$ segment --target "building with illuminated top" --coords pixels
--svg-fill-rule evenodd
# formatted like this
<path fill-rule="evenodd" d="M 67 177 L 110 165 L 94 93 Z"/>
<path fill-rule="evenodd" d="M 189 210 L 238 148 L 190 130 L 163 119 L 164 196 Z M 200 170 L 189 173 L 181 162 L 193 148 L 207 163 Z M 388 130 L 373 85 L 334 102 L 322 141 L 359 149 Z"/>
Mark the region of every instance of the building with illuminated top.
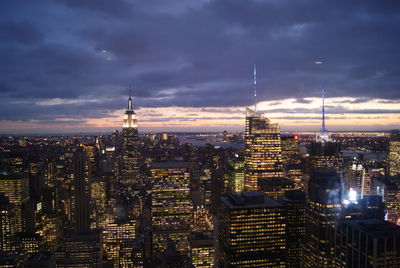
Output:
<path fill-rule="evenodd" d="M 121 182 L 128 183 L 139 183 L 139 176 L 138 153 L 138 131 L 136 115 L 133 109 L 131 96 L 129 96 L 128 107 L 123 117 L 122 142 L 122 159 L 121 168 L 122 178 Z"/>
<path fill-rule="evenodd" d="M 244 186 L 245 190 L 258 190 L 258 179 L 260 178 L 283 177 L 283 170 L 281 150 L 281 142 L 279 125 L 275 123 L 271 123 L 269 119 L 255 112 L 249 108 L 246 108 L 245 146 L 245 179 Z"/>
<path fill-rule="evenodd" d="M 222 205 L 217 217 L 216 230 L 216 255 L 218 259 L 217 267 L 286 267 L 286 231 L 285 206 L 278 202 L 257 191 L 244 192 L 240 195 L 234 194 L 227 195 L 220 198 Z"/>
<path fill-rule="evenodd" d="M 339 173 L 343 171 L 343 156 L 341 151 L 340 144 L 336 142 L 331 140 L 330 136 L 327 131 L 325 123 L 325 91 L 326 90 L 322 89 L 322 125 L 321 132 L 316 136 L 316 141 L 311 143 L 309 148 L 309 152 L 308 165 L 309 173 L 312 173 L 314 169 L 325 168 L 333 168 Z"/>
<path fill-rule="evenodd" d="M 357 191 L 358 192 L 362 193 L 364 188 L 366 187 L 365 182 L 366 174 L 362 159 L 357 159 L 359 158 L 355 157 L 346 165 L 346 167 L 344 171 L 344 186 L 347 191 L 351 188 Z"/>
<path fill-rule="evenodd" d="M 190 195 L 190 179 L 191 175 L 189 171 L 191 166 L 189 162 L 170 161 L 164 162 L 153 162 L 150 169 L 151 175 L 152 196 L 151 209 L 152 233 L 153 253 L 158 254 L 164 252 L 167 248 L 167 241 L 171 240 L 176 247 L 177 250 L 185 254 L 189 255 L 189 236 L 193 218 L 192 214 L 193 204 Z"/>
<path fill-rule="evenodd" d="M 233 158 L 228 160 L 228 179 L 229 189 L 234 192 L 238 192 L 239 193 L 244 190 L 244 159 L 238 156 L 236 156 Z"/>

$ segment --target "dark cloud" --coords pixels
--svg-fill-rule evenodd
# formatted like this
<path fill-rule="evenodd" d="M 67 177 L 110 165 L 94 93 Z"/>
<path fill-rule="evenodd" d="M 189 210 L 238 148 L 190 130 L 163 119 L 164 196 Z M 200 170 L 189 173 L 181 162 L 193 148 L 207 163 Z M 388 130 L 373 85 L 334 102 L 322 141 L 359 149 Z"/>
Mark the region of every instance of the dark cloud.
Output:
<path fill-rule="evenodd" d="M 90 0 L 86 1 L 66 0 L 20 1 L 3 0 L 0 5 L 2 17 L 0 21 L 0 50 L 1 66 L 0 97 L 5 104 L 0 107 L 0 119 L 19 120 L 51 120 L 48 116 L 73 118 L 100 117 L 124 106 L 128 86 L 134 87 L 135 107 L 216 107 L 224 107 L 252 105 L 252 65 L 257 64 L 257 93 L 259 101 L 274 101 L 278 104 L 281 99 L 295 98 L 297 103 L 309 103 L 306 97 L 319 97 L 321 86 L 327 89 L 327 97 L 355 97 L 354 103 L 361 103 L 376 98 L 384 99 L 384 103 L 397 103 L 400 98 L 400 72 L 398 46 L 400 42 L 400 3 L 396 1 L 312 1 L 308 0 L 290 1 L 226 0 L 166 1 Z M 70 100 L 99 99 L 98 106 L 68 102 L 62 105 L 42 106 L 34 104 L 40 101 L 54 98 Z M 385 112 L 372 108 L 361 112 L 374 114 Z M 340 113 L 342 107 L 337 107 L 332 113 Z M 22 99 L 30 104 L 15 104 Z M 317 66 L 314 61 L 324 61 Z M 305 109 L 292 112 L 307 112 Z"/>
<path fill-rule="evenodd" d="M 56 0 L 63 3 L 70 7 L 75 8 L 80 8 L 91 11 L 96 11 L 104 13 L 109 15 L 116 16 L 125 16 L 130 14 L 132 7 L 129 3 L 123 0 L 115 0 L 111 1 L 107 0 L 87 0 L 83 1 L 77 0 Z"/>
<path fill-rule="evenodd" d="M 32 45 L 40 42 L 44 39 L 44 34 L 37 29 L 30 23 L 26 21 L 21 21 L 19 22 L 11 20 L 11 21 L 0 22 L 0 39 L 2 43 L 14 42 L 23 45 Z"/>

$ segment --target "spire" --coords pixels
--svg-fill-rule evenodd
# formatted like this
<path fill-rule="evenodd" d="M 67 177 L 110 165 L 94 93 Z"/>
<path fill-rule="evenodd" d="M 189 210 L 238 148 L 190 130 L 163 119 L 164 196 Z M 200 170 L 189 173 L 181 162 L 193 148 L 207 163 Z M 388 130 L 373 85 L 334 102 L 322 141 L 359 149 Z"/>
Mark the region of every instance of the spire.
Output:
<path fill-rule="evenodd" d="M 326 142 L 330 140 L 329 136 L 326 129 L 325 120 L 325 90 L 323 87 L 321 92 L 322 96 L 322 123 L 321 132 L 318 138 L 316 139 L 322 142 Z"/>
<path fill-rule="evenodd" d="M 129 93 L 128 106 L 128 110 L 132 110 L 133 109 L 132 106 L 131 91 L 131 89 L 129 89 Z"/>
<path fill-rule="evenodd" d="M 254 64 L 253 69 L 253 82 L 254 98 L 254 102 L 255 100 L 254 107 L 254 111 L 257 112 L 257 100 L 256 85 L 256 64 Z"/>
<path fill-rule="evenodd" d="M 324 138 L 326 136 L 325 119 L 325 101 L 324 103 L 325 95 L 325 90 L 326 89 L 322 88 L 322 127 L 321 132 L 323 133 L 321 133 Z"/>

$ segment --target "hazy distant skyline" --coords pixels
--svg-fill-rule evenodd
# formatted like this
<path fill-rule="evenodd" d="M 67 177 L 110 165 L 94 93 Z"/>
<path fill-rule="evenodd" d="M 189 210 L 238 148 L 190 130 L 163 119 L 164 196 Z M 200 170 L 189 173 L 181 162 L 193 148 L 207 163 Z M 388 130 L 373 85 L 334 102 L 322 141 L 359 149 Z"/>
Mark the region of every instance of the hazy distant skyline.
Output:
<path fill-rule="evenodd" d="M 2 0 L 0 4 L 0 58 L 0 133 L 61 133 L 110 131 L 121 128 L 123 112 L 127 104 L 128 86 L 133 88 L 134 104 L 140 131 L 244 131 L 244 107 L 253 105 L 252 78 L 253 64 L 257 64 L 258 110 L 275 122 L 279 123 L 282 130 L 320 130 L 320 91 L 322 86 L 326 88 L 327 130 L 373 130 L 398 128 L 400 121 L 400 54 L 397 47 L 400 42 L 400 3 L 396 1 L 325 1 L 195 0 L 191 1 L 65 0 Z M 314 61 L 323 61 L 319 66 Z"/>

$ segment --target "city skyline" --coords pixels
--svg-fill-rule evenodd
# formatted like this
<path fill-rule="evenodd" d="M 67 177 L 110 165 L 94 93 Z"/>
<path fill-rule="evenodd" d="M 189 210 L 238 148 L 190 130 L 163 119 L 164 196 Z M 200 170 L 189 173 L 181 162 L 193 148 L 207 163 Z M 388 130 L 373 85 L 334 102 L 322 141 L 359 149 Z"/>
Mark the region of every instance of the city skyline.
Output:
<path fill-rule="evenodd" d="M 129 87 L 133 89 L 133 102 L 140 132 L 181 131 L 244 131 L 245 119 L 245 107 L 254 107 L 253 78 L 253 65 L 257 64 L 257 111 L 280 125 L 282 130 L 320 131 L 321 108 L 320 91 L 323 86 L 326 91 L 327 131 L 388 130 L 397 128 L 400 122 L 399 57 L 396 45 L 399 41 L 398 18 L 399 5 L 394 1 L 380 3 L 376 1 L 323 3 L 278 1 L 245 1 L 207 0 L 164 3 L 156 0 L 140 3 L 124 0 L 115 1 L 111 4 L 106 1 L 44 0 L 40 3 L 28 1 L 18 2 L 6 0 L 0 4 L 2 17 L 0 21 L 0 55 L 3 60 L 0 84 L 0 134 L 22 134 L 110 132 L 120 128 Z"/>

